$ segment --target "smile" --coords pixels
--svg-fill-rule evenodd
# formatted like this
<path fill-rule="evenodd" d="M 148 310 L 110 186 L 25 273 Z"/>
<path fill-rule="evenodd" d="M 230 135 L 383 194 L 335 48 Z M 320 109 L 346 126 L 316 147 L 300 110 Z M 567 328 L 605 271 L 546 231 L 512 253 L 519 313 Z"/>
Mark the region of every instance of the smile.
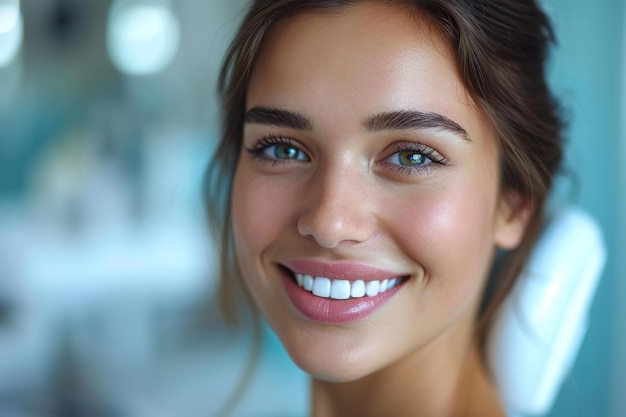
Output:
<path fill-rule="evenodd" d="M 324 277 L 316 277 L 309 275 L 295 273 L 294 275 L 298 286 L 318 297 L 340 300 L 345 300 L 351 298 L 374 297 L 391 289 L 400 284 L 403 278 L 396 278 L 380 280 L 370 280 L 366 282 L 363 280 L 357 280 L 331 279 Z"/>
<path fill-rule="evenodd" d="M 404 285 L 410 279 L 410 275 L 404 275 L 362 264 L 347 262 L 326 263 L 310 260 L 288 261 L 279 267 L 287 296 L 295 310 L 307 318 L 319 323 L 334 324 L 349 323 L 362 320 L 370 316 L 387 303 Z"/>

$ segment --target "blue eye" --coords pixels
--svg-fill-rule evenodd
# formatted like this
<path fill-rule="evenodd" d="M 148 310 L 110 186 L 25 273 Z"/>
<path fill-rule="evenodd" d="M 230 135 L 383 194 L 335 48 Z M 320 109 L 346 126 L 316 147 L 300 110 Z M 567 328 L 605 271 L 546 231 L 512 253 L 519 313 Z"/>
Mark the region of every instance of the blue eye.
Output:
<path fill-rule="evenodd" d="M 308 157 L 297 147 L 287 143 L 280 143 L 265 147 L 264 152 L 265 156 L 271 158 L 283 159 L 292 160 L 308 160 Z"/>
<path fill-rule="evenodd" d="M 309 157 L 292 139 L 275 136 L 271 136 L 262 139 L 251 148 L 247 148 L 247 151 L 255 157 L 274 162 L 303 161 L 310 161 Z"/>

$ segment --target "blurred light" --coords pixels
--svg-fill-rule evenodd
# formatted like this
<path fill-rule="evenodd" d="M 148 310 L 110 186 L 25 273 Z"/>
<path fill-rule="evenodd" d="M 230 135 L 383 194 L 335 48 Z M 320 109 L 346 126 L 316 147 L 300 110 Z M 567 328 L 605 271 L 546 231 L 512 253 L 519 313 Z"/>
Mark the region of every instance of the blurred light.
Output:
<path fill-rule="evenodd" d="M 17 54 L 21 46 L 23 34 L 23 26 L 19 0 L 0 0 L 0 67 L 8 66 Z"/>
<path fill-rule="evenodd" d="M 109 16 L 107 26 L 107 47 L 114 64 L 123 72 L 134 75 L 143 75 L 152 74 L 160 71 L 170 63 L 178 49 L 180 38 L 180 30 L 178 21 L 172 12 L 168 2 L 128 0 L 118 0 L 113 3 Z"/>

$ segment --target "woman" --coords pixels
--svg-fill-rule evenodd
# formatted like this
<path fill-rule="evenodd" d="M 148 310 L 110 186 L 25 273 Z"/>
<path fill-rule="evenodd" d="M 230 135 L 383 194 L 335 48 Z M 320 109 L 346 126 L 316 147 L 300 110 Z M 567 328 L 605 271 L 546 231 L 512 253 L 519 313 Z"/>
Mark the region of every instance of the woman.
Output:
<path fill-rule="evenodd" d="M 214 226 L 222 227 L 222 301 L 231 315 L 239 281 L 297 364 L 312 377 L 312 416 L 500 416 L 505 414 L 483 358 L 483 341 L 494 312 L 506 295 L 525 260 L 540 227 L 544 203 L 561 158 L 560 120 L 545 81 L 544 64 L 552 34 L 548 20 L 534 1 L 372 1 L 254 0 L 226 59 L 220 83 L 225 113 L 223 138 L 207 173 L 209 207 Z"/>

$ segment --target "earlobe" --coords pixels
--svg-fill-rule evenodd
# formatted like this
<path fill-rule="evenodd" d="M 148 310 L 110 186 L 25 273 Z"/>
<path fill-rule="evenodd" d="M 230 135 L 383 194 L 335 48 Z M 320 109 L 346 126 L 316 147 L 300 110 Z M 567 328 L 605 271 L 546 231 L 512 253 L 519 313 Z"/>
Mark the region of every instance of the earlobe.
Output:
<path fill-rule="evenodd" d="M 520 243 L 524 235 L 532 210 L 532 205 L 530 201 L 524 198 L 517 192 L 513 192 L 502 196 L 498 205 L 497 217 L 495 226 L 494 241 L 497 247 L 502 249 L 509 250 L 515 249 Z"/>

